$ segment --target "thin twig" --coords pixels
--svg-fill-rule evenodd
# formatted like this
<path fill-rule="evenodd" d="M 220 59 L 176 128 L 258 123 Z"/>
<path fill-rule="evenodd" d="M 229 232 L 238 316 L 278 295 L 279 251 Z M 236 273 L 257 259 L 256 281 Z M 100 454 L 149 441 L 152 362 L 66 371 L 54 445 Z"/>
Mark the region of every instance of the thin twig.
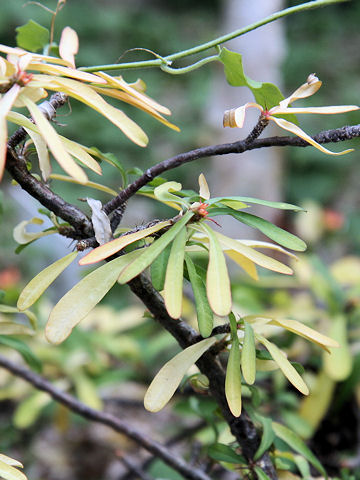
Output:
<path fill-rule="evenodd" d="M 86 405 L 67 393 L 61 391 L 40 375 L 9 360 L 5 356 L 0 356 L 0 366 L 31 384 L 39 390 L 45 391 L 56 401 L 64 405 L 72 411 L 92 421 L 108 426 L 114 430 L 125 435 L 150 452 L 154 455 L 160 458 L 166 463 L 180 473 L 187 479 L 196 480 L 211 480 L 204 472 L 189 465 L 181 458 L 177 456 L 166 447 L 145 435 L 131 425 L 109 413 L 96 410 Z"/>

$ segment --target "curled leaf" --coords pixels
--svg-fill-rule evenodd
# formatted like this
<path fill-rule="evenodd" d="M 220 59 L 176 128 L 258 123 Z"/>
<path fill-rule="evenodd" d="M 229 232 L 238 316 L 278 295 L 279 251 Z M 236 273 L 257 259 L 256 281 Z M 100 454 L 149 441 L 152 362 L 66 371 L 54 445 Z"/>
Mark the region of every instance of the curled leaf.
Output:
<path fill-rule="evenodd" d="M 33 218 L 27 221 L 26 220 L 21 222 L 14 228 L 13 233 L 13 237 L 16 242 L 20 244 L 26 244 L 41 237 L 56 233 L 56 229 L 51 229 L 46 231 L 38 232 L 28 232 L 26 229 L 27 226 L 31 224 L 38 225 L 43 225 L 43 220 L 34 216 Z"/>

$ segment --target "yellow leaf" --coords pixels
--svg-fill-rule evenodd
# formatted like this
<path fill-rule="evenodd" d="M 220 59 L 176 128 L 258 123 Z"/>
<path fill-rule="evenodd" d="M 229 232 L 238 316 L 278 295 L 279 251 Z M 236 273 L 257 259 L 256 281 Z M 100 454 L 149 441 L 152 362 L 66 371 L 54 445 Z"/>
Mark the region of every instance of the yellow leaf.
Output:
<path fill-rule="evenodd" d="M 63 169 L 71 176 L 81 183 L 86 183 L 88 179 L 85 173 L 76 163 L 66 151 L 56 131 L 36 104 L 23 95 L 22 100 L 23 100 L 40 131 L 42 136 L 46 142 L 53 155 Z"/>
<path fill-rule="evenodd" d="M 258 280 L 258 274 L 254 262 L 249 259 L 245 256 L 234 250 L 224 250 L 226 255 L 239 265 L 249 276 L 255 280 Z"/>
<path fill-rule="evenodd" d="M 200 189 L 199 192 L 200 197 L 204 199 L 205 200 L 209 200 L 210 198 L 210 193 L 208 185 L 205 177 L 204 174 L 201 173 L 198 180 Z"/>
<path fill-rule="evenodd" d="M 49 154 L 46 142 L 45 141 L 42 136 L 29 129 L 25 128 L 26 131 L 32 140 L 35 146 L 39 162 L 39 166 L 44 180 L 48 179 L 51 173 L 51 167 Z"/>
<path fill-rule="evenodd" d="M 151 383 L 145 395 L 144 402 L 145 409 L 151 412 L 158 412 L 164 407 L 173 396 L 183 377 L 191 366 L 216 342 L 216 338 L 211 337 L 203 340 L 185 349 L 174 357 L 161 368 Z"/>
<path fill-rule="evenodd" d="M 59 45 L 59 53 L 61 58 L 62 58 L 71 64 L 74 69 L 75 67 L 75 56 L 78 52 L 79 46 L 79 42 L 77 34 L 73 29 L 67 26 L 63 29 L 60 40 Z"/>
<path fill-rule="evenodd" d="M 18 467 L 23 468 L 23 464 L 20 462 L 14 459 L 3 454 L 0 454 L 0 461 L 7 464 L 8 465 L 14 466 Z"/>
<path fill-rule="evenodd" d="M 104 192 L 109 194 L 113 196 L 117 196 L 118 192 L 104 185 L 97 183 L 89 181 L 88 180 L 85 184 L 79 182 L 71 177 L 68 177 L 64 175 L 58 174 L 51 174 L 50 177 L 52 179 L 66 182 L 78 184 L 87 187 L 93 188 Z"/>
<path fill-rule="evenodd" d="M 63 66 L 48 64 L 50 63 L 31 62 L 29 69 L 42 72 L 46 74 L 54 75 L 58 75 L 68 77 L 82 81 L 95 83 L 100 84 L 105 84 L 106 81 L 93 74 L 75 69 Z M 52 78 L 55 82 L 56 77 Z M 44 85 L 45 89 L 47 87 Z M 34 78 L 37 79 L 37 77 Z"/>
<path fill-rule="evenodd" d="M 86 147 L 78 143 L 68 139 L 65 137 L 59 135 L 59 137 L 68 153 L 69 153 L 76 158 L 87 167 L 96 173 L 100 175 L 102 174 L 102 170 L 100 166 L 96 160 L 86 151 Z"/>
<path fill-rule="evenodd" d="M 20 92 L 21 87 L 16 84 L 11 87 L 9 91 L 4 94 L 0 100 L 0 157 L 0 181 L 3 175 L 5 165 L 7 150 L 7 124 L 5 120 L 7 115 L 11 109 L 16 99 Z"/>
<path fill-rule="evenodd" d="M 170 221 L 163 221 L 145 229 L 126 235 L 124 235 L 118 238 L 98 247 L 93 250 L 79 261 L 79 265 L 86 265 L 90 264 L 95 263 L 108 257 L 116 253 L 121 250 L 126 246 L 134 242 L 146 237 L 150 236 L 154 233 L 172 224 Z"/>
<path fill-rule="evenodd" d="M 18 299 L 17 306 L 19 310 L 25 310 L 35 303 L 44 292 L 76 257 L 78 253 L 77 251 L 71 253 L 51 264 L 34 277 L 25 287 L 22 291 Z"/>
<path fill-rule="evenodd" d="M 29 220 L 20 222 L 14 229 L 13 232 L 13 237 L 16 242 L 20 244 L 25 244 L 42 237 L 56 233 L 55 229 L 39 232 L 27 232 L 26 229 L 27 225 L 34 224 L 41 225 L 44 221 L 36 217 Z"/>
<path fill-rule="evenodd" d="M 306 98 L 316 93 L 321 87 L 322 83 L 317 77 L 313 76 L 310 80 L 303 84 L 288 97 L 280 102 L 278 107 L 274 107 L 271 109 L 271 113 L 277 113 L 278 108 L 287 108 L 289 104 L 290 104 L 299 99 Z"/>
<path fill-rule="evenodd" d="M 228 405 L 231 412 L 235 417 L 239 417 L 241 413 L 242 408 L 241 393 L 241 384 L 240 361 L 240 355 L 239 342 L 235 340 L 232 343 L 227 366 L 225 384 L 225 393 Z"/>
<path fill-rule="evenodd" d="M 259 109 L 260 111 L 264 111 L 262 107 L 255 103 L 249 102 L 244 105 L 235 109 L 228 110 L 224 112 L 223 125 L 224 127 L 228 127 L 235 128 L 235 127 L 242 128 L 245 120 L 246 110 L 247 108 L 252 107 Z"/>

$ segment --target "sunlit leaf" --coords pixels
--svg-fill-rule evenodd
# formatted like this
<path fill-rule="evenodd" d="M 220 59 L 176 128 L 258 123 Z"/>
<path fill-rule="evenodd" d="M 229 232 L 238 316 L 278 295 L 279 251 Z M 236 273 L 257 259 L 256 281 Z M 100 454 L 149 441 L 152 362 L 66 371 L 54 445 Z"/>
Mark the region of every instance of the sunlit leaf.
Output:
<path fill-rule="evenodd" d="M 152 235 L 154 233 L 170 225 L 171 225 L 170 221 L 162 221 L 164 222 L 159 222 L 152 226 L 142 230 L 122 236 L 103 245 L 94 249 L 88 254 L 82 258 L 79 262 L 80 265 L 86 265 L 98 262 L 99 261 L 105 259 L 121 250 L 126 246 L 139 240 Z"/>
<path fill-rule="evenodd" d="M 347 327 L 347 320 L 345 315 L 339 315 L 331 318 L 329 334 L 336 339 L 341 348 L 333 349 L 330 355 L 324 354 L 324 369 L 330 378 L 336 381 L 341 381 L 346 379 L 350 375 L 353 365 L 353 359 L 349 345 Z"/>
<path fill-rule="evenodd" d="M 225 387 L 225 393 L 228 405 L 231 412 L 235 417 L 239 417 L 241 413 L 242 406 L 241 397 L 241 384 L 240 361 L 241 356 L 240 355 L 239 341 L 235 338 L 233 338 L 230 352 L 228 360 L 226 372 Z"/>
<path fill-rule="evenodd" d="M 23 473 L 12 466 L 4 462 L 0 459 L 0 476 L 5 480 L 27 480 L 27 478 Z"/>
<path fill-rule="evenodd" d="M 194 295 L 197 317 L 198 325 L 200 333 L 204 338 L 208 337 L 211 333 L 213 328 L 213 314 L 208 301 L 206 293 L 206 287 L 203 280 L 196 270 L 195 266 L 188 254 L 186 254 L 185 257 L 187 269 L 189 277 L 192 287 Z"/>
<path fill-rule="evenodd" d="M 326 479 L 328 478 L 327 474 L 325 470 L 321 464 L 315 456 L 297 434 L 296 434 L 291 430 L 283 425 L 277 422 L 273 422 L 272 427 L 277 437 L 284 441 L 284 442 L 294 450 L 305 457 L 309 461 Z"/>
<path fill-rule="evenodd" d="M 200 225 L 209 238 L 209 261 L 207 271 L 207 281 L 206 279 L 207 296 L 211 307 L 215 314 L 222 316 L 229 315 L 232 306 L 231 289 L 229 277 L 225 259 L 221 246 L 215 233 L 210 227 L 203 223 Z"/>
<path fill-rule="evenodd" d="M 230 258 L 240 266 L 249 276 L 255 280 L 258 280 L 258 274 L 254 262 L 245 256 L 241 254 L 237 251 L 228 249 L 230 250 L 224 250 L 224 251 L 229 258 Z"/>
<path fill-rule="evenodd" d="M 44 292 L 76 257 L 79 252 L 73 252 L 58 260 L 43 270 L 32 279 L 25 287 L 20 294 L 17 304 L 18 310 L 25 310 L 35 303 Z"/>
<path fill-rule="evenodd" d="M 253 330 L 250 324 L 244 321 L 244 337 L 241 358 L 241 366 L 244 379 L 250 386 L 255 382 L 256 370 L 256 358 L 255 339 Z"/>
<path fill-rule="evenodd" d="M 179 353 L 164 365 L 157 374 L 151 383 L 145 395 L 144 404 L 146 410 L 153 412 L 160 411 L 168 402 L 174 394 L 187 370 L 216 342 L 216 338 L 212 337 L 211 338 L 207 338 L 187 348 Z"/>
<path fill-rule="evenodd" d="M 75 56 L 78 52 L 79 46 L 79 42 L 77 34 L 73 29 L 67 26 L 63 29 L 60 40 L 59 45 L 59 51 L 60 57 L 69 62 L 75 69 Z"/>
<path fill-rule="evenodd" d="M 189 211 L 165 233 L 158 239 L 154 241 L 151 245 L 142 252 L 140 256 L 133 261 L 122 273 L 119 278 L 119 283 L 126 283 L 146 269 L 157 257 L 174 239 L 190 220 L 193 215 L 193 212 Z"/>
<path fill-rule="evenodd" d="M 18 467 L 23 468 L 23 464 L 17 460 L 14 459 L 3 454 L 0 454 L 0 461 L 8 465 L 14 466 Z"/>
<path fill-rule="evenodd" d="M 167 267 L 164 288 L 164 299 L 166 308 L 170 316 L 175 319 L 180 318 L 182 311 L 182 301 L 183 297 L 182 293 L 183 289 L 183 267 L 185 250 L 185 246 L 187 238 L 187 229 L 183 227 L 175 238 L 172 244 Z"/>
<path fill-rule="evenodd" d="M 284 353 L 273 343 L 269 341 L 264 337 L 260 335 L 256 335 L 257 339 L 264 345 L 271 355 L 276 363 L 278 364 L 283 373 L 286 377 L 299 391 L 305 395 L 309 395 L 309 390 L 307 386 L 302 378 L 291 364 L 287 359 Z"/>
<path fill-rule="evenodd" d="M 51 311 L 46 327 L 45 334 L 49 342 L 57 344 L 65 340 L 70 334 L 72 330 L 101 300 L 116 282 L 119 275 L 126 266 L 140 254 L 137 250 L 120 257 L 98 268 L 86 276 L 64 295 Z"/>
<path fill-rule="evenodd" d="M 49 30 L 36 22 L 30 19 L 26 24 L 16 28 L 17 35 L 16 36 L 16 42 L 18 46 L 25 49 L 29 51 L 36 52 L 44 48 L 48 44 L 49 40 Z"/>
<path fill-rule="evenodd" d="M 102 170 L 100 166 L 96 160 L 88 153 L 88 149 L 82 145 L 67 138 L 62 136 L 59 136 L 67 152 L 73 156 L 80 161 L 83 165 L 87 167 L 96 173 L 100 175 L 102 174 Z"/>

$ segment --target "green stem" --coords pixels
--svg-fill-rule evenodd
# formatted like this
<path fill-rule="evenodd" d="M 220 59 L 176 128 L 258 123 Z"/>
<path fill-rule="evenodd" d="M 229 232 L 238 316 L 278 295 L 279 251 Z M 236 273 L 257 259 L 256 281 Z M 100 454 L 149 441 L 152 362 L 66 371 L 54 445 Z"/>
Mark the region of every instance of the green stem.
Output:
<path fill-rule="evenodd" d="M 168 66 L 172 61 L 202 52 L 211 48 L 217 47 L 221 44 L 233 39 L 258 28 L 279 19 L 289 15 L 337 3 L 343 2 L 349 0 L 314 0 L 285 9 L 275 13 L 259 21 L 253 23 L 241 29 L 236 30 L 228 34 L 218 37 L 215 39 L 192 48 L 175 53 L 167 56 L 162 59 L 160 58 L 142 61 L 117 64 L 110 64 L 79 68 L 79 70 L 90 72 L 139 68 L 161 66 L 163 70 L 173 73 L 184 73 L 200 66 L 216 59 L 210 56 L 199 66 L 199 62 L 193 65 L 179 69 L 173 69 Z"/>

